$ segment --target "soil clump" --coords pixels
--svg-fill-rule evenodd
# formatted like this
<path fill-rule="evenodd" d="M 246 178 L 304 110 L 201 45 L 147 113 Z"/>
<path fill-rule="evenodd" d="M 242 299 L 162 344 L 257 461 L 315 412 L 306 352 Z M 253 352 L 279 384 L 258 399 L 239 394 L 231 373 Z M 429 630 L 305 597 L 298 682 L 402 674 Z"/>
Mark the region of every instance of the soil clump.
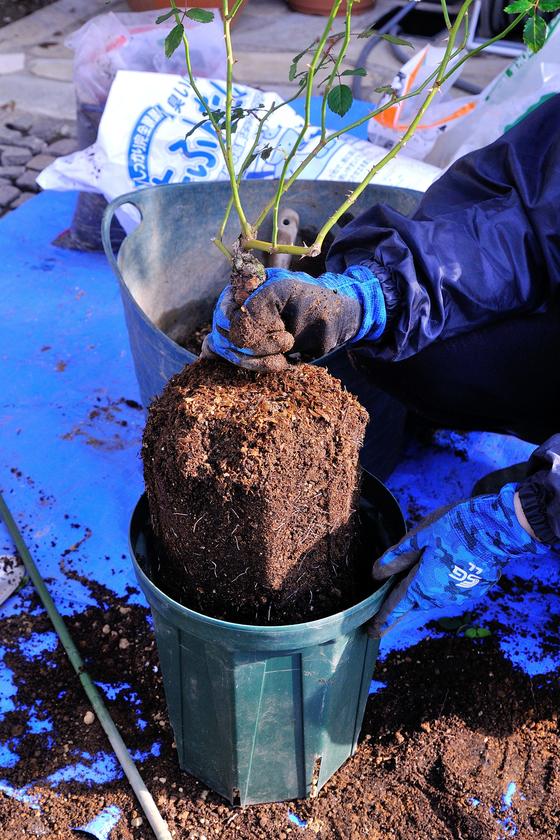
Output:
<path fill-rule="evenodd" d="M 159 568 L 153 571 L 157 584 L 175 600 L 200 612 L 223 619 L 250 624 L 282 624 L 319 618 L 346 608 L 361 598 L 352 560 L 352 545 L 357 532 L 357 505 L 359 489 L 358 456 L 368 416 L 356 399 L 322 368 L 302 364 L 274 374 L 253 373 L 218 361 L 200 360 L 172 379 L 161 396 L 152 403 L 144 436 L 142 455 L 153 529 L 160 546 Z"/>

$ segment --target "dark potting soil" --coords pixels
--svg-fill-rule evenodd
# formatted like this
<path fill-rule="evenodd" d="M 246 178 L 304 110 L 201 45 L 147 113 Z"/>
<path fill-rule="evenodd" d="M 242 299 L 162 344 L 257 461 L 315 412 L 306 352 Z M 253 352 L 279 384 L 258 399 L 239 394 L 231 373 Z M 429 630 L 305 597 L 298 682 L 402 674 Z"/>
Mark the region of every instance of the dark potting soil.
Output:
<path fill-rule="evenodd" d="M 518 840 L 551 840 L 558 837 L 560 814 L 559 682 L 556 673 L 531 678 L 504 658 L 499 646 L 500 635 L 508 630 L 490 625 L 494 635 L 478 640 L 442 633 L 403 652 L 395 652 L 378 664 L 375 676 L 384 686 L 369 699 L 358 751 L 312 800 L 234 808 L 178 767 L 168 720 L 156 648 L 144 609 L 115 598 L 104 586 L 89 585 L 96 605 L 66 620 L 93 678 L 103 684 L 130 686 L 106 702 L 129 748 L 149 754 L 156 742 L 161 752 L 140 762 L 140 770 L 176 840 L 403 840 L 504 840 L 515 835 Z M 6 663 L 14 674 L 14 708 L 0 723 L 0 742 L 12 746 L 22 759 L 15 767 L 2 767 L 0 777 L 17 789 L 78 762 L 90 764 L 85 757 L 111 752 L 98 720 L 86 725 L 87 700 L 60 646 L 30 661 L 20 654 L 18 640 L 52 628 L 33 595 L 24 614 L 0 621 L 0 638 L 6 650 Z M 84 825 L 103 808 L 116 803 L 123 813 L 109 840 L 154 840 L 124 777 L 108 783 L 60 783 L 53 792 L 46 783 L 32 784 L 27 793 L 39 795 L 40 810 L 0 794 L 0 835 L 3 840 L 72 840 L 71 826 Z M 502 579 L 504 587 L 515 586 L 521 599 L 539 591 L 534 582 Z M 557 652 L 558 619 L 535 633 L 550 640 L 550 651 Z M 51 731 L 30 731 L 31 715 L 51 722 Z M 502 798 L 512 780 L 518 788 L 508 807 Z M 302 822 L 301 827 L 289 820 L 290 812 Z M 143 730 L 135 723 L 138 717 L 145 721 Z"/>
<path fill-rule="evenodd" d="M 201 353 L 203 342 L 207 335 L 211 332 L 212 326 L 212 322 L 205 321 L 195 328 L 195 330 L 188 336 L 180 342 L 180 345 L 198 357 Z"/>
<path fill-rule="evenodd" d="M 152 402 L 144 436 L 142 455 L 153 529 L 161 547 L 159 568 L 151 571 L 157 584 L 174 599 L 195 610 L 221 619 L 254 624 L 283 624 L 320 618 L 352 605 L 366 595 L 353 569 L 352 545 L 357 531 L 358 455 L 368 417 L 355 398 L 322 368 L 302 365 L 274 374 L 257 374 L 217 361 L 199 360 L 171 380 L 161 397 Z"/>

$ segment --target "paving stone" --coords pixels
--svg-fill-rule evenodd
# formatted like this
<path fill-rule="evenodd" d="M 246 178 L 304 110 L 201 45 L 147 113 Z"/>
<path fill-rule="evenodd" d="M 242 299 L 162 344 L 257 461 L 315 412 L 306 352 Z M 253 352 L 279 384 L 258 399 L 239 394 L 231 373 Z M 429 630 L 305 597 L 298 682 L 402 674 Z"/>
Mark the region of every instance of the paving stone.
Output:
<path fill-rule="evenodd" d="M 47 79 L 22 72 L 5 76 L 0 75 L 0 107 L 12 103 L 16 109 L 44 115 L 62 121 L 72 121 L 75 117 L 75 94 L 73 82 L 69 82 Z M 3 30 L 0 28 L 0 46 L 2 42 Z M 44 10 L 50 10 L 51 5 Z"/>
<path fill-rule="evenodd" d="M 33 136 L 44 140 L 47 144 L 52 143 L 62 138 L 66 138 L 72 135 L 73 131 L 73 127 L 66 120 L 59 120 L 45 116 L 35 116 L 32 130 Z"/>
<path fill-rule="evenodd" d="M 52 40 L 34 46 L 27 50 L 27 54 L 39 58 L 73 59 L 74 51 L 55 38 Z"/>
<path fill-rule="evenodd" d="M 0 209 L 8 206 L 20 196 L 20 190 L 15 187 L 11 185 L 6 186 L 0 186 Z"/>
<path fill-rule="evenodd" d="M 3 146 L 0 157 L 3 166 L 11 166 L 26 165 L 32 156 L 32 152 L 27 148 L 12 146 Z"/>
<path fill-rule="evenodd" d="M 51 58 L 35 58 L 28 61 L 28 69 L 35 75 L 43 78 L 64 81 L 73 81 L 73 60 L 69 59 Z"/>
<path fill-rule="evenodd" d="M 10 180 L 2 178 L 0 178 L 0 187 L 9 186 L 11 186 L 11 184 Z"/>
<path fill-rule="evenodd" d="M 38 192 L 40 188 L 36 181 L 36 173 L 29 170 L 23 173 L 16 181 L 16 184 L 20 189 L 33 192 Z"/>
<path fill-rule="evenodd" d="M 44 151 L 47 145 L 45 141 L 32 135 L 24 136 L 13 145 L 28 149 L 33 154 L 38 154 Z"/>
<path fill-rule="evenodd" d="M 66 138 L 57 141 L 51 144 L 47 148 L 48 153 L 58 156 L 68 155 L 78 150 L 78 142 L 73 138 Z"/>
<path fill-rule="evenodd" d="M 9 180 L 14 181 L 23 174 L 25 170 L 25 166 L 0 166 L 0 178 Z"/>
<path fill-rule="evenodd" d="M 27 114 L 22 112 L 20 113 L 15 113 L 5 120 L 5 125 L 9 128 L 23 133 L 29 132 L 33 125 L 33 121 L 34 119 L 32 114 Z"/>
<path fill-rule="evenodd" d="M 23 52 L 17 53 L 6 53 L 0 54 L 0 74 L 9 74 L 21 71 L 25 66 L 25 56 Z"/>
<path fill-rule="evenodd" d="M 16 209 L 30 199 L 34 197 L 34 194 L 29 192 L 22 192 L 17 199 L 10 204 L 10 209 Z"/>
<path fill-rule="evenodd" d="M 0 125 L 0 144 L 11 145 L 15 145 L 17 140 L 21 139 L 22 135 L 21 132 L 13 130 L 5 125 Z"/>
<path fill-rule="evenodd" d="M 35 156 L 28 161 L 27 165 L 27 169 L 39 172 L 51 164 L 55 159 L 55 157 L 47 154 L 40 154 Z"/>

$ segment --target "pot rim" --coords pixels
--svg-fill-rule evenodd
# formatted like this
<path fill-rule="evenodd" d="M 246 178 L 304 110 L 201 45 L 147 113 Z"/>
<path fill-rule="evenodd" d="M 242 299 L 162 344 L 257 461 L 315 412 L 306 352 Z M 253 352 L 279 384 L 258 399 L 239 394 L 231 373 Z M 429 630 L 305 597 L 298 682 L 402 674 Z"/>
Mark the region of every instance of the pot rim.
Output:
<path fill-rule="evenodd" d="M 326 639 L 332 638 L 332 627 L 342 626 L 343 632 L 347 632 L 369 621 L 377 612 L 394 583 L 394 577 L 390 578 L 380 587 L 365 598 L 348 608 L 318 619 L 302 622 L 280 625 L 243 624 L 216 618 L 196 611 L 177 602 L 156 586 L 138 560 L 136 547 L 138 535 L 151 530 L 147 497 L 144 492 L 135 506 L 130 520 L 129 537 L 129 548 L 135 572 L 139 583 L 152 609 L 174 613 L 208 631 L 214 630 L 232 634 L 238 637 L 275 636 L 280 634 L 292 636 L 313 631 L 323 636 L 322 631 L 330 631 Z M 388 499 L 390 499 L 401 520 L 403 535 L 406 531 L 406 524 L 398 502 L 388 488 L 378 479 L 366 470 L 362 470 L 365 477 L 376 485 L 378 490 L 382 488 Z"/>

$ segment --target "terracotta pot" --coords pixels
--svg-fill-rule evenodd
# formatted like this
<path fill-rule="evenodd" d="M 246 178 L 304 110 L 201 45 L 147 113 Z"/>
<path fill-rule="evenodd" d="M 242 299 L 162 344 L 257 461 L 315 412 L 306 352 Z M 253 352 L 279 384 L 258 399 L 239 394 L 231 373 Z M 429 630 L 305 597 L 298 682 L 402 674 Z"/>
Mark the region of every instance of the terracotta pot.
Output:
<path fill-rule="evenodd" d="M 293 10 L 301 13 L 328 16 L 332 7 L 332 0 L 287 0 L 288 4 Z M 360 14 L 372 8 L 375 4 L 376 0 L 360 0 L 353 5 L 352 14 Z M 342 2 L 337 17 L 346 13 L 346 2 Z"/>

